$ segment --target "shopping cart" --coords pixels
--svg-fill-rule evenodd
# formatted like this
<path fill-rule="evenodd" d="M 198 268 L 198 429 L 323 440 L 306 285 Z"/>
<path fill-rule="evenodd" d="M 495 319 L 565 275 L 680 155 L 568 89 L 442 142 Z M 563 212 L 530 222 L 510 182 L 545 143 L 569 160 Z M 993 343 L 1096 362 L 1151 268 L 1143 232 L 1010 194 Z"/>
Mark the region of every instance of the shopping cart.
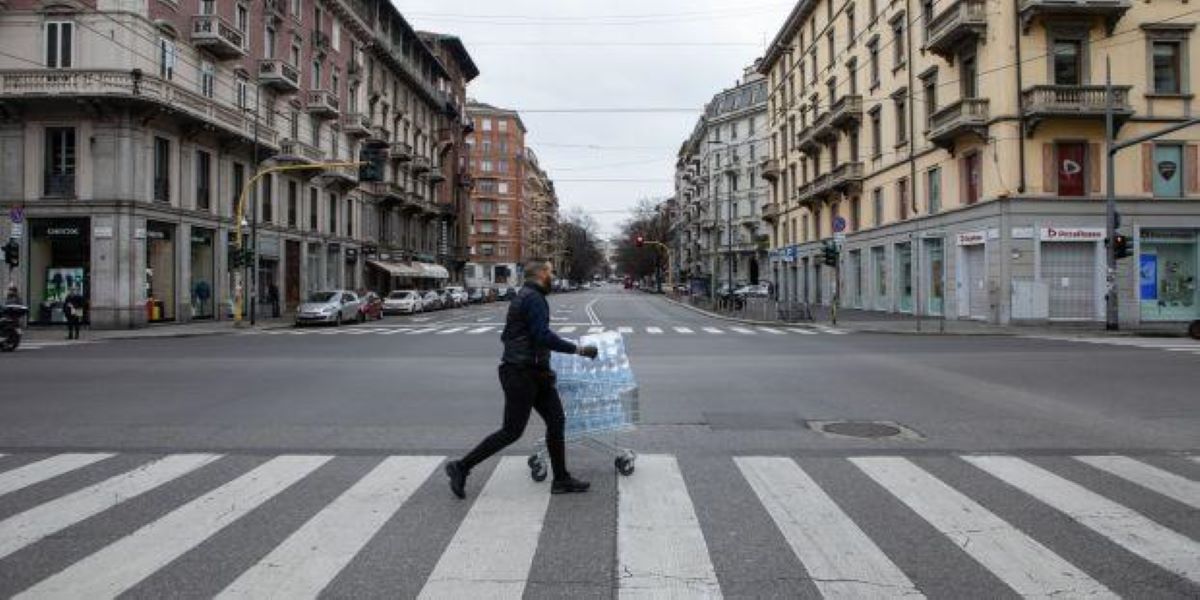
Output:
<path fill-rule="evenodd" d="M 632 430 L 640 420 L 637 383 L 633 376 L 623 339 L 619 333 L 608 332 L 581 337 L 580 345 L 595 345 L 599 353 L 595 360 L 576 355 L 554 354 L 551 365 L 557 375 L 557 388 L 562 401 L 566 420 L 565 427 L 566 442 L 613 455 L 616 469 L 621 475 L 628 476 L 635 471 L 636 452 L 616 444 L 616 434 Z M 537 442 L 535 453 L 527 461 L 533 481 L 544 481 L 547 476 L 547 451 L 544 437 Z M 612 441 L 600 437 L 611 435 Z"/>

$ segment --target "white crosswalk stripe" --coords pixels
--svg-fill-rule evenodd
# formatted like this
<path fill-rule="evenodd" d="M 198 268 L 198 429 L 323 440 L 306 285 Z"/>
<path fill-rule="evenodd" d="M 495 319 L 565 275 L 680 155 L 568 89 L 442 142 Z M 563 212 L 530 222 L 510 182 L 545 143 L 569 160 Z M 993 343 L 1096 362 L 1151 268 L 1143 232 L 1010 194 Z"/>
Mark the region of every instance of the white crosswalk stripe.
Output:
<path fill-rule="evenodd" d="M 823 333 L 831 334 L 836 335 L 843 335 L 848 333 L 847 331 L 828 326 L 820 325 L 813 325 L 814 328 Z"/>
<path fill-rule="evenodd" d="M 652 334 L 663 334 L 663 328 L 651 326 L 646 328 L 647 333 Z"/>
<path fill-rule="evenodd" d="M 756 328 L 759 329 L 757 330 L 767 333 L 775 335 L 786 335 L 785 333 L 779 330 L 768 327 L 763 327 L 761 326 Z"/>
<path fill-rule="evenodd" d="M 1029 335 L 1028 338 L 1061 342 L 1066 342 L 1127 348 L 1134 348 L 1200 355 L 1200 341 L 1184 339 L 1162 339 L 1115 337 L 1077 337 L 1058 335 Z"/>
<path fill-rule="evenodd" d="M 692 334 L 695 332 L 691 328 L 685 327 L 677 326 L 672 328 L 678 333 L 683 334 Z"/>
<path fill-rule="evenodd" d="M 746 335 L 755 335 L 754 331 L 747 328 L 741 327 L 729 327 L 730 330 L 739 333 Z"/>
<path fill-rule="evenodd" d="M 483 327 L 479 327 L 469 331 L 470 334 L 475 335 L 484 333 L 489 332 L 495 329 L 495 326 L 487 326 Z"/>
<path fill-rule="evenodd" d="M 617 332 L 621 334 L 632 334 L 634 330 L 632 327 L 626 326 L 622 326 L 617 328 Z"/>
<path fill-rule="evenodd" d="M 439 335 L 444 335 L 456 333 L 463 331 L 467 329 L 466 327 L 450 327 L 452 328 L 445 329 L 436 333 Z"/>
<path fill-rule="evenodd" d="M 1122 456 L 1077 456 L 1076 459 L 1087 464 L 1110 473 L 1200 510 L 1200 482 L 1193 481 L 1134 459 Z"/>
<path fill-rule="evenodd" d="M 605 328 L 601 326 L 591 327 L 587 330 L 589 334 L 597 334 L 605 332 Z"/>
<path fill-rule="evenodd" d="M 714 327 L 703 327 L 703 330 L 708 333 L 713 334 L 720 335 L 725 333 L 718 328 Z"/>
<path fill-rule="evenodd" d="M 803 335 L 817 335 L 818 332 L 813 330 L 800 328 L 788 328 L 787 330 L 790 332 Z"/>
<path fill-rule="evenodd" d="M 0 474 L 0 496 L 13 492 L 111 457 L 114 454 L 102 453 L 93 453 L 89 454 L 61 454 Z"/>
<path fill-rule="evenodd" d="M 583 333 L 594 334 L 612 330 L 625 336 L 674 334 L 693 335 L 700 333 L 718 335 L 737 333 L 744 335 L 755 335 L 761 333 L 785 337 L 788 332 L 803 335 L 843 335 L 849 332 L 838 330 L 819 330 L 810 328 L 767 326 L 744 327 L 740 326 L 728 326 L 724 328 L 713 326 L 700 327 L 647 325 L 641 327 L 630 325 L 604 326 L 554 325 L 552 329 L 561 334 Z M 243 333 L 257 335 L 413 335 L 477 335 L 498 332 L 502 329 L 501 324 L 454 326 L 431 324 L 408 327 L 355 327 L 285 330 L 267 330 Z"/>
<path fill-rule="evenodd" d="M 573 326 L 563 326 L 558 328 L 558 333 L 572 333 L 576 331 L 577 327 Z"/>

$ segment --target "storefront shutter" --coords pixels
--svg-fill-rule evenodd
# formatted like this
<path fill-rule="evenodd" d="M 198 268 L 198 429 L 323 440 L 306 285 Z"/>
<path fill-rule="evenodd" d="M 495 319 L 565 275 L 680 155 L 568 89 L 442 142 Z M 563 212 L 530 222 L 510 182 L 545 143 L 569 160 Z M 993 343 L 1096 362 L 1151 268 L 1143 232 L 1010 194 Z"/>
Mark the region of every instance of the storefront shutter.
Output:
<path fill-rule="evenodd" d="M 1194 144 L 1185 145 L 1184 170 L 1186 192 L 1190 194 L 1196 194 L 1200 193 L 1200 145 Z"/>
<path fill-rule="evenodd" d="M 1151 143 L 1142 143 L 1142 162 L 1143 192 L 1153 192 L 1153 163 L 1154 145 Z"/>
<path fill-rule="evenodd" d="M 1057 193 L 1057 170 L 1055 160 L 1055 145 L 1052 143 L 1044 143 L 1042 156 L 1043 162 L 1043 190 L 1048 193 Z"/>
<path fill-rule="evenodd" d="M 1088 149 L 1088 170 L 1089 186 L 1092 193 L 1097 193 L 1101 192 L 1101 177 L 1102 163 L 1101 159 L 1103 152 L 1100 144 L 1096 143 L 1090 143 Z"/>

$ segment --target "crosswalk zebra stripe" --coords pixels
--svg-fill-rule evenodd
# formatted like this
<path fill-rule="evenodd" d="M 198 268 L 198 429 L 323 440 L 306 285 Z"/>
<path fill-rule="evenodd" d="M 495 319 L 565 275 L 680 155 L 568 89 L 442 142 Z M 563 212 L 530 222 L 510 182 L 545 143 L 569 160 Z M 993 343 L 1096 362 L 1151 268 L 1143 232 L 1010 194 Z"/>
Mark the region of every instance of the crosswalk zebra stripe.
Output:
<path fill-rule="evenodd" d="M 114 456 L 110 453 L 73 453 L 56 455 L 0 474 L 0 496 L 58 476 Z"/>
<path fill-rule="evenodd" d="M 457 333 L 466 329 L 466 327 L 452 327 L 438 332 L 438 335 L 443 335 Z"/>
<path fill-rule="evenodd" d="M 767 327 L 760 327 L 756 328 L 760 331 L 775 335 L 786 335 L 785 333 L 776 329 L 771 328 Z"/>
<path fill-rule="evenodd" d="M 1078 522 L 1147 560 L 1159 565 L 1196 583 L 1200 583 L 1200 544 L 1143 516 L 1136 512 L 1020 458 L 1008 456 L 967 456 L 965 460 L 1014 487 L 1065 514 Z"/>
<path fill-rule="evenodd" d="M 402 333 L 409 331 L 409 329 L 405 328 L 393 328 L 395 329 L 390 329 L 386 331 L 380 332 L 382 336 L 383 335 L 392 335 Z"/>
<path fill-rule="evenodd" d="M 588 329 L 588 333 L 591 334 L 596 334 L 603 333 L 605 329 L 604 327 L 600 326 L 596 327 L 591 327 Z"/>
<path fill-rule="evenodd" d="M 558 333 L 572 333 L 576 331 L 577 327 L 573 326 L 563 326 L 558 329 Z"/>
<path fill-rule="evenodd" d="M 725 333 L 718 328 L 714 327 L 703 327 L 703 330 L 708 333 L 720 335 Z"/>
<path fill-rule="evenodd" d="M 672 328 L 677 332 L 683 334 L 693 334 L 694 332 L 693 330 L 687 327 L 677 327 Z"/>
<path fill-rule="evenodd" d="M 220 455 L 206 454 L 180 454 L 165 457 L 30 509 L 0 522 L 0 559 L 46 537 L 128 500 L 149 491 L 218 459 Z"/>
<path fill-rule="evenodd" d="M 265 463 L 236 479 L 188 503 L 22 592 L 16 598 L 81 597 L 114 597 L 127 590 L 264 502 L 298 481 L 329 460 L 328 456 L 280 456 Z"/>
<path fill-rule="evenodd" d="M 849 460 L 991 572 L 1020 596 L 1045 598 L 1060 594 L 1091 598 L 1117 598 L 1114 593 L 1035 540 L 1026 535 L 971 499 L 903 457 L 854 457 Z"/>
<path fill-rule="evenodd" d="M 523 457 L 509 456 L 502 458 L 438 562 L 419 595 L 422 600 L 470 598 L 520 599 L 523 595 L 527 577 L 535 554 L 550 495 L 546 487 L 530 480 L 528 467 Z"/>
<path fill-rule="evenodd" d="M 889 597 L 919 598 L 924 597 L 904 574 L 798 464 L 790 459 L 781 457 L 739 457 L 734 459 L 736 464 L 823 596 L 836 598 Z"/>
<path fill-rule="evenodd" d="M 747 335 L 754 335 L 755 333 L 754 331 L 746 328 L 740 327 L 729 327 L 729 329 L 735 332 Z"/>
<path fill-rule="evenodd" d="M 813 325 L 814 328 L 824 333 L 836 335 L 843 335 L 847 333 L 846 331 L 832 327 L 820 325 Z"/>
<path fill-rule="evenodd" d="M 471 330 L 468 334 L 480 334 L 494 330 L 494 326 L 486 326 L 484 327 L 479 327 Z"/>
<path fill-rule="evenodd" d="M 800 328 L 787 328 L 787 331 L 798 334 L 803 335 L 817 335 L 817 332 L 813 330 Z"/>
<path fill-rule="evenodd" d="M 1075 456 L 1077 460 L 1121 478 L 1200 510 L 1200 483 L 1128 457 L 1118 456 Z"/>
<path fill-rule="evenodd" d="M 647 333 L 652 334 L 662 334 L 663 332 L 662 328 L 650 326 L 646 328 Z"/>
<path fill-rule="evenodd" d="M 633 334 L 633 328 L 627 326 L 617 327 L 617 332 L 621 334 Z"/>
<path fill-rule="evenodd" d="M 428 327 L 423 327 L 421 328 L 415 329 L 408 332 L 407 335 L 417 335 L 426 333 L 436 331 L 436 328 Z"/>
<path fill-rule="evenodd" d="M 388 457 L 293 533 L 288 538 L 221 592 L 217 597 L 224 599 L 273 597 L 278 598 L 315 598 L 367 543 L 379 528 L 395 513 L 442 462 L 443 457 Z"/>
<path fill-rule="evenodd" d="M 618 552 L 619 596 L 622 600 L 666 598 L 721 598 L 721 591 L 702 531 L 680 470 L 674 457 L 666 455 L 644 455 L 638 457 L 638 476 L 622 477 L 619 482 L 618 533 Z"/>

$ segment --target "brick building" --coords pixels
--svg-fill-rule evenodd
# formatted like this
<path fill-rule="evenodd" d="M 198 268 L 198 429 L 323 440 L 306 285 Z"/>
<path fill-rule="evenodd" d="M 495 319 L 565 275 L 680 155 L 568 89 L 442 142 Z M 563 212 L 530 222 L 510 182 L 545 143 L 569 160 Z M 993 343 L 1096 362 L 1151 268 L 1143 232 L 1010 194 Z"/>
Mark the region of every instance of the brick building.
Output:
<path fill-rule="evenodd" d="M 466 269 L 466 284 L 473 286 L 517 286 L 521 280 L 521 262 L 527 255 L 526 240 L 529 224 L 526 219 L 528 209 L 525 188 L 526 161 L 524 157 L 526 127 L 517 112 L 470 100 L 467 111 L 475 130 L 468 138 L 469 170 L 473 183 L 471 198 L 473 221 L 470 236 L 470 260 Z"/>

